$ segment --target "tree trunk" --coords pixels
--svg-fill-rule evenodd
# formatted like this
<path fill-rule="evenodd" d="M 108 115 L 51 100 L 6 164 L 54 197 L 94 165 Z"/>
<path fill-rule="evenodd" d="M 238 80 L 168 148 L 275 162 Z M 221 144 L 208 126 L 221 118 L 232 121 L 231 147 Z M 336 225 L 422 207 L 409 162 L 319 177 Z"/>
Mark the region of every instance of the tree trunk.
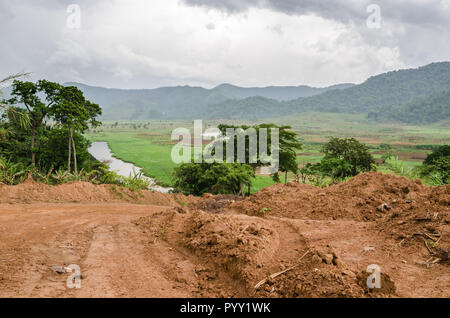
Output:
<path fill-rule="evenodd" d="M 72 129 L 73 128 L 69 127 L 69 131 L 68 148 L 68 170 L 69 174 L 71 170 L 71 138 L 72 140 L 71 135 Z"/>
<path fill-rule="evenodd" d="M 31 157 L 32 165 L 35 166 L 36 164 L 36 155 L 34 151 L 35 144 L 35 140 L 36 130 L 34 126 L 32 128 L 31 145 Z"/>
<path fill-rule="evenodd" d="M 76 155 L 77 157 L 75 142 L 73 136 L 73 131 L 71 134 L 71 138 L 73 149 L 74 168 L 75 173 L 78 173 L 77 164 L 77 159 Z"/>

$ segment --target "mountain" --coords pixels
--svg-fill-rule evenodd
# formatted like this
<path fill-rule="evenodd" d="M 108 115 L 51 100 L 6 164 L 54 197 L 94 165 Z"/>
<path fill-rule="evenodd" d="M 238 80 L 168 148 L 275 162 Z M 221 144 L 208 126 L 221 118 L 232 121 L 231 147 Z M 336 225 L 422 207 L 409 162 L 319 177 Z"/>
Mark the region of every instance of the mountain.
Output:
<path fill-rule="evenodd" d="M 88 99 L 101 105 L 103 112 L 103 120 L 169 119 L 186 119 L 211 117 L 209 109 L 214 109 L 214 113 L 218 116 L 228 116 L 227 108 L 245 107 L 253 103 L 263 102 L 268 105 L 274 105 L 280 102 L 297 98 L 313 96 L 334 89 L 343 89 L 353 86 L 353 84 L 344 84 L 323 88 L 315 88 L 307 86 L 278 87 L 274 86 L 262 88 L 247 88 L 224 84 L 218 86 L 212 89 L 207 89 L 199 87 L 183 86 L 136 90 L 114 89 L 90 86 L 79 83 L 65 83 L 65 85 L 78 87 Z M 253 110 L 257 112 L 256 104 Z"/>
<path fill-rule="evenodd" d="M 343 89 L 330 90 L 318 95 L 284 102 L 265 100 L 245 99 L 230 105 L 229 101 L 209 108 L 209 115 L 217 114 L 226 119 L 240 118 L 245 119 L 262 119 L 299 113 L 307 111 L 366 114 L 372 119 L 385 121 L 394 120 L 399 122 L 419 124 L 435 122 L 449 118 L 449 108 L 448 93 L 450 89 L 450 62 L 433 63 L 416 69 L 401 70 L 386 73 L 372 77 L 360 85 L 356 85 Z"/>
<path fill-rule="evenodd" d="M 441 63 L 435 63 L 416 69 L 401 70 L 386 73 L 369 78 L 366 82 L 343 90 L 335 90 L 326 92 L 322 94 L 304 99 L 298 99 L 287 103 L 284 107 L 286 111 L 292 113 L 310 110 L 330 112 L 353 113 L 367 113 L 375 111 L 391 110 L 397 108 L 406 103 L 411 102 L 415 99 L 450 89 L 450 62 L 443 62 Z"/>
<path fill-rule="evenodd" d="M 98 104 L 102 107 L 104 115 L 102 119 L 111 120 L 116 120 L 125 119 L 130 120 L 159 118 L 160 119 L 165 118 L 169 119 L 178 118 L 185 118 L 211 104 L 217 104 L 225 101 L 229 98 L 219 92 L 198 87 L 183 86 L 173 87 L 166 87 L 154 89 L 131 90 L 119 89 L 112 89 L 90 86 L 78 83 L 66 83 L 65 86 L 75 86 L 82 90 L 86 98 Z"/>
<path fill-rule="evenodd" d="M 233 99 L 243 99 L 251 97 L 263 97 L 280 101 L 287 101 L 297 99 L 303 97 L 308 97 L 320 94 L 333 89 L 345 89 L 354 86 L 354 84 L 341 84 L 323 88 L 318 88 L 306 86 L 272 86 L 260 88 L 248 88 L 240 87 L 229 84 L 223 84 L 218 86 L 214 89 Z"/>
<path fill-rule="evenodd" d="M 410 102 L 405 103 L 396 108 L 386 109 L 376 112 L 371 112 L 368 114 L 369 118 L 386 121 L 391 120 L 407 123 L 416 124 L 427 124 L 443 120 L 450 118 L 450 89 L 449 91 L 445 91 L 434 93 L 428 96 L 418 98 Z"/>

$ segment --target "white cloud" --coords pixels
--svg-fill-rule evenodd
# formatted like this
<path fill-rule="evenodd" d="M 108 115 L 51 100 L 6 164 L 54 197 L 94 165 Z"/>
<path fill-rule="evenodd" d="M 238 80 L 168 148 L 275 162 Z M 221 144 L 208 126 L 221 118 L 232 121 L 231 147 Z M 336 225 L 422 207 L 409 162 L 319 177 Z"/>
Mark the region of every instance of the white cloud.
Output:
<path fill-rule="evenodd" d="M 423 63 L 432 62 L 434 58 L 450 59 L 449 41 L 434 43 L 434 51 L 419 46 L 417 41 L 404 42 L 413 27 L 422 43 L 444 36 L 436 25 L 425 27 L 399 23 L 395 20 L 383 19 L 383 29 L 369 31 L 365 26 L 365 21 L 356 20 L 348 22 L 321 16 L 319 12 L 304 14 L 291 14 L 263 6 L 251 7 L 247 10 L 233 14 L 219 10 L 187 5 L 183 2 L 175 0 L 102 0 L 98 1 L 81 1 L 82 24 L 79 30 L 68 29 L 65 25 L 67 14 L 64 6 L 53 7 L 47 3 L 27 1 L 8 6 L 8 17 L 1 23 L 17 33 L 1 35 L 11 40 L 9 50 L 0 51 L 0 59 L 7 59 L 8 66 L 5 71 L 12 73 L 25 69 L 34 72 L 36 77 L 44 77 L 59 81 L 81 81 L 95 85 L 123 87 L 153 87 L 167 85 L 201 85 L 210 87 L 223 82 L 246 86 L 285 85 L 307 85 L 324 86 L 342 82 L 361 82 L 373 74 Z M 440 5 L 443 9 L 448 1 L 440 0 Z"/>

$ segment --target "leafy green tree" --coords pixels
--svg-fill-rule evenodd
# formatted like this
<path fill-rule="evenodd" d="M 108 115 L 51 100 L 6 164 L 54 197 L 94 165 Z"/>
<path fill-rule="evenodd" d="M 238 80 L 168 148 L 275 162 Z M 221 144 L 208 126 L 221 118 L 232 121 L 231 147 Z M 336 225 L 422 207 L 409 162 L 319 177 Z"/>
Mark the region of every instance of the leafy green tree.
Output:
<path fill-rule="evenodd" d="M 298 169 L 297 156 L 295 150 L 290 148 L 281 148 L 279 155 L 280 163 L 279 170 L 285 174 L 285 176 L 284 181 L 286 185 L 287 183 L 288 172 L 293 172 L 294 174 L 297 173 Z"/>
<path fill-rule="evenodd" d="M 74 131 L 82 133 L 88 129 L 89 125 L 95 127 L 101 124 L 96 119 L 97 116 L 101 115 L 102 111 L 99 105 L 95 104 L 88 100 L 86 100 L 83 94 L 77 87 L 70 86 L 68 87 L 63 87 L 57 97 L 55 105 L 52 107 L 51 112 L 52 117 L 59 123 L 68 129 L 68 150 L 67 167 L 69 172 L 71 169 L 71 161 L 72 151 L 73 149 L 74 171 L 78 172 L 76 146 L 75 141 L 73 137 Z"/>
<path fill-rule="evenodd" d="M 289 171 L 296 173 L 298 168 L 296 151 L 302 149 L 302 145 L 298 140 L 297 135 L 290 126 L 278 126 L 274 124 L 264 124 L 249 126 L 244 125 L 240 126 L 228 125 L 223 124 L 218 126 L 223 136 L 226 136 L 226 132 L 229 128 L 237 130 L 241 130 L 245 131 L 249 129 L 254 129 L 256 133 L 257 151 L 256 163 L 250 163 L 250 136 L 245 136 L 245 159 L 246 163 L 252 166 L 254 174 L 257 168 L 269 165 L 262 162 L 264 161 L 259 156 L 259 147 L 260 129 L 267 129 L 267 148 L 265 151 L 270 157 L 271 153 L 271 148 L 272 136 L 271 129 L 278 129 L 279 133 L 279 148 L 277 149 L 279 153 L 279 170 L 285 173 L 285 183 L 287 183 L 287 175 Z M 234 148 L 235 162 L 237 162 L 238 137 L 237 134 L 234 138 Z M 275 173 L 274 180 L 279 180 L 278 173 Z M 226 159 L 226 148 L 224 144 L 224 159 Z M 251 190 L 251 184 L 248 189 L 248 194 L 250 194 Z"/>
<path fill-rule="evenodd" d="M 431 154 L 428 155 L 424 162 L 424 164 L 428 165 L 432 165 L 435 161 L 441 158 L 450 156 L 450 145 L 443 145 L 434 150 Z"/>
<path fill-rule="evenodd" d="M 42 125 L 44 119 L 48 112 L 48 109 L 45 103 L 44 104 L 38 96 L 39 89 L 35 83 L 31 82 L 14 81 L 11 95 L 15 97 L 8 102 L 12 105 L 18 103 L 23 104 L 26 108 L 28 115 L 30 119 L 31 129 L 31 145 L 30 143 L 31 159 L 32 165 L 35 166 L 36 162 L 36 135 L 39 129 Z"/>
<path fill-rule="evenodd" d="M 43 138 L 45 138 L 45 142 L 43 142 L 40 151 L 39 165 L 42 170 L 47 171 L 52 168 L 56 170 L 66 166 L 66 162 L 68 153 L 67 143 L 69 132 L 66 127 L 55 127 L 48 130 Z M 82 135 L 75 132 L 73 135 L 74 142 L 75 140 L 77 161 L 81 163 L 85 170 L 90 170 L 88 165 L 91 158 L 91 156 L 88 151 L 89 141 Z"/>
<path fill-rule="evenodd" d="M 344 139 L 336 138 L 331 138 L 329 142 L 323 146 L 322 152 L 325 154 L 324 160 L 332 159 L 336 159 L 345 160 L 351 167 L 350 171 L 346 172 L 342 177 L 350 176 L 354 176 L 362 172 L 371 171 L 375 162 L 366 145 L 363 144 L 353 138 Z"/>
<path fill-rule="evenodd" d="M 422 177 L 426 177 L 431 178 L 434 184 L 450 184 L 450 145 L 443 145 L 434 150 L 431 154 L 428 155 L 420 169 L 420 173 Z"/>
<path fill-rule="evenodd" d="M 191 163 L 186 163 L 176 168 L 174 172 L 174 185 L 177 190 L 190 195 L 201 195 L 205 193 L 222 194 L 233 194 L 238 195 L 243 194 L 244 188 L 250 184 L 255 175 L 251 167 L 245 164 L 215 163 L 201 163 L 197 164 Z"/>
<path fill-rule="evenodd" d="M 391 158 L 396 156 L 395 152 L 391 150 L 389 150 L 381 156 L 381 158 L 383 162 L 383 164 L 386 163 L 387 160 L 391 159 Z"/>
<path fill-rule="evenodd" d="M 352 166 L 345 159 L 337 158 L 328 158 L 322 160 L 316 167 L 316 172 L 318 172 L 325 176 L 330 176 L 335 179 L 342 179 L 352 174 Z"/>
<path fill-rule="evenodd" d="M 36 83 L 30 82 L 26 82 L 15 80 L 12 86 L 12 94 L 13 98 L 8 101 L 9 105 L 23 104 L 27 112 L 27 120 L 29 120 L 31 131 L 31 141 L 30 145 L 31 157 L 31 162 L 34 167 L 36 164 L 36 158 L 37 146 L 36 142 L 42 132 L 44 120 L 47 118 L 52 107 L 56 102 L 57 97 L 61 90 L 62 86 L 56 83 L 50 82 L 45 80 L 41 80 Z M 40 99 L 42 94 L 45 96 L 45 100 Z M 16 111 L 16 115 L 22 113 Z"/>
<path fill-rule="evenodd" d="M 20 112 L 22 113 L 19 113 L 9 105 L 8 106 L 8 101 L 0 100 L 0 111 L 4 111 L 8 116 L 13 117 L 19 120 L 20 123 L 23 128 L 29 126 L 30 122 L 29 118 L 26 113 Z M 2 88 L 5 86 L 9 85 L 9 83 L 13 81 L 23 77 L 27 77 L 30 73 L 16 73 L 18 74 L 11 75 L 1 80 L 0 81 L 0 97 L 4 95 L 3 94 Z"/>

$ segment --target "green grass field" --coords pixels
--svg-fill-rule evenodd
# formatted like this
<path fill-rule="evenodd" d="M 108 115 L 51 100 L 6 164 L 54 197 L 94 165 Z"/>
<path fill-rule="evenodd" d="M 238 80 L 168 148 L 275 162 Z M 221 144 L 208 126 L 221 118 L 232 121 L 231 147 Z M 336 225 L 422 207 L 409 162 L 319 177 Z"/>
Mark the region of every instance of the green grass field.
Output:
<path fill-rule="evenodd" d="M 297 162 L 301 165 L 320 161 L 323 156 L 320 151 L 322 146 L 332 137 L 353 137 L 368 145 L 375 158 L 381 158 L 379 145 L 383 143 L 389 144 L 394 152 L 399 154 L 399 160 L 393 160 L 388 161 L 398 174 L 405 174 L 413 168 L 419 165 L 430 151 L 418 148 L 417 145 L 437 145 L 450 143 L 450 125 L 446 122 L 428 126 L 408 126 L 396 124 L 386 124 L 376 125 L 360 115 L 349 114 L 306 113 L 286 118 L 279 118 L 263 121 L 283 125 L 290 125 L 298 134 L 303 144 L 303 149 L 298 152 Z M 173 169 L 177 166 L 171 161 L 171 153 L 174 142 L 170 141 L 171 132 L 178 127 L 185 127 L 192 130 L 192 122 L 168 122 L 162 121 L 136 122 L 105 122 L 102 127 L 89 132 L 86 136 L 91 142 L 100 141 L 107 142 L 115 156 L 123 161 L 130 162 L 142 168 L 146 175 L 155 179 L 160 185 L 171 186 Z M 268 176 L 257 176 L 252 186 L 253 193 L 263 188 L 273 185 L 273 180 Z M 237 124 L 253 124 L 248 122 L 208 121 L 204 127 L 213 127 L 222 122 Z M 379 170 L 385 172 L 392 172 L 390 166 L 382 165 Z M 289 174 L 290 181 L 294 175 Z"/>

